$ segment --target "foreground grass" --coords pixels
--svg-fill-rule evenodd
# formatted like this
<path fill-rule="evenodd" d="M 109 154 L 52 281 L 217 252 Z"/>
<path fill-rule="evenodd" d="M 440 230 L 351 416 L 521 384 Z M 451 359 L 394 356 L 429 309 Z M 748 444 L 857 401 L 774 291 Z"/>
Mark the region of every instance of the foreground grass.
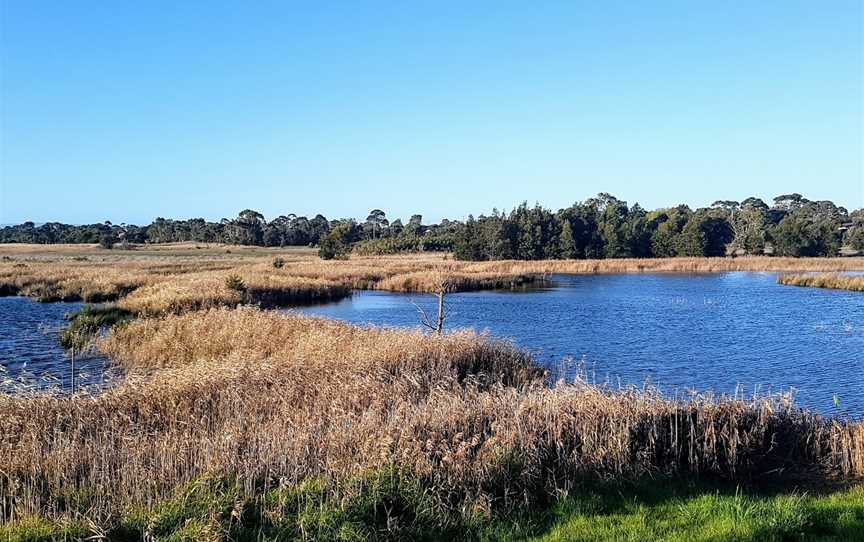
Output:
<path fill-rule="evenodd" d="M 597 497 L 593 495 L 566 499 L 553 509 L 553 526 L 546 532 L 530 539 L 535 542 L 613 541 L 618 542 L 628 541 L 639 542 L 648 540 L 680 542 L 821 540 L 852 541 L 864 540 L 864 490 L 860 487 L 823 496 L 812 496 L 795 492 L 769 496 L 740 492 L 691 490 L 678 494 L 664 487 L 634 495 L 622 494 Z"/>
<path fill-rule="evenodd" d="M 640 541 L 649 540 L 679 542 L 822 540 L 850 541 L 864 540 L 864 486 L 814 496 L 795 491 L 776 493 L 749 492 L 732 487 L 667 479 L 631 484 L 586 485 L 547 505 L 518 506 L 492 514 L 480 509 L 456 514 L 415 478 L 386 469 L 360 478 L 341 488 L 338 499 L 322 479 L 309 480 L 293 488 L 276 488 L 250 496 L 238 486 L 210 479 L 196 480 L 148 510 L 127 510 L 122 516 L 98 522 L 73 519 L 54 521 L 31 516 L 0 526 L 0 541 L 43 542 L 66 540 L 246 540 L 250 541 L 327 540 L 357 541 L 392 540 L 486 540 L 547 542 Z"/>
<path fill-rule="evenodd" d="M 786 275 L 779 277 L 778 282 L 781 284 L 794 286 L 850 290 L 855 291 L 864 292 L 864 275 L 844 275 L 836 273 L 824 273 L 822 274 L 800 274 Z"/>
<path fill-rule="evenodd" d="M 468 332 L 426 336 L 418 332 L 362 327 L 246 307 L 238 309 L 214 309 L 156 318 L 140 318 L 113 329 L 98 345 L 127 371 L 127 379 L 97 396 L 0 395 L 0 522 L 34 515 L 49 520 L 65 518 L 110 526 L 136 509 L 147 516 L 178 491 L 203 479 L 227 480 L 251 503 L 274 491 L 298 491 L 311 480 L 328 480 L 321 498 L 342 508 L 362 495 L 367 473 L 410 473 L 405 482 L 433 511 L 429 513 L 438 529 L 479 516 L 495 518 L 519 506 L 538 511 L 563 495 L 577 495 L 585 480 L 631 480 L 657 476 L 709 476 L 742 484 L 754 479 L 785 480 L 802 474 L 814 479 L 854 479 L 864 474 L 864 424 L 853 420 L 824 418 L 778 399 L 742 400 L 699 396 L 672 401 L 650 391 L 617 392 L 581 383 L 546 385 L 545 376 L 528 355 L 510 345 Z M 397 499 L 383 508 L 389 516 L 408 506 Z M 265 516 L 271 509 L 258 505 Z"/>

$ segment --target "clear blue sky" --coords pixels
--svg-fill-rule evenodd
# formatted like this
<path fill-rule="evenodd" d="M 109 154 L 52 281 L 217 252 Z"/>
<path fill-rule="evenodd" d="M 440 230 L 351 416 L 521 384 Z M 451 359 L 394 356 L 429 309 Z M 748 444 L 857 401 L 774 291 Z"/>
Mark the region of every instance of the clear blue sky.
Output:
<path fill-rule="evenodd" d="M 2 0 L 0 48 L 0 223 L 57 220 L 75 223 L 107 220 L 145 223 L 157 216 L 222 218 L 252 207 L 269 217 L 289 213 L 363 217 L 376 206 L 393 218 L 420 212 L 428 219 L 459 218 L 528 200 L 558 209 L 603 190 L 650 208 L 682 202 L 701 207 L 719 199 L 765 198 L 795 190 L 812 199 L 831 199 L 850 208 L 864 206 L 864 10 L 862 1 L 495 2 L 167 2 Z"/>

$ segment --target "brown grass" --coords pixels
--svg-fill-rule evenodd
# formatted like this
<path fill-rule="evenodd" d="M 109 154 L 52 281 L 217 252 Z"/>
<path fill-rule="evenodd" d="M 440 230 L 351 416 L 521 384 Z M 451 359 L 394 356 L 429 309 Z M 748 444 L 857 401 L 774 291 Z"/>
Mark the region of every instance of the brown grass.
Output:
<path fill-rule="evenodd" d="M 222 306 L 232 307 L 242 304 L 256 304 L 266 307 L 286 306 L 334 300 L 351 294 L 351 288 L 343 283 L 322 279 L 291 276 L 274 269 L 238 267 L 228 271 L 209 271 L 175 276 L 144 286 L 125 297 L 119 304 L 122 308 L 141 315 L 155 315 L 205 309 Z M 228 288 L 226 281 L 229 276 L 235 276 L 241 279 L 246 291 L 239 291 Z"/>
<path fill-rule="evenodd" d="M 473 273 L 432 270 L 405 273 L 392 276 L 375 284 L 376 289 L 400 292 L 419 293 L 430 293 L 437 292 L 444 284 L 451 291 L 469 291 L 495 289 L 510 289 L 522 287 L 543 281 L 541 277 L 528 274 L 518 274 L 483 272 L 473 272 Z"/>
<path fill-rule="evenodd" d="M 147 245 L 132 251 L 110 251 L 91 246 L 0 245 L 0 295 L 27 295 L 44 301 L 77 300 L 96 302 L 120 299 L 125 307 L 149 315 L 245 303 L 259 303 L 265 306 L 292 305 L 340 298 L 353 289 L 379 289 L 406 292 L 434 292 L 445 278 L 453 291 L 520 287 L 548 274 L 632 273 L 637 272 L 804 271 L 841 271 L 864 270 L 864 258 L 820 258 L 804 259 L 763 257 L 463 262 L 454 261 L 444 254 L 403 255 L 376 257 L 353 257 L 347 261 L 322 261 L 307 249 L 273 249 L 209 245 L 196 249 L 196 245 L 179 244 L 175 245 Z M 244 296 L 224 288 L 224 277 L 230 274 L 239 275 L 250 288 Z M 271 265 L 277 255 L 285 264 L 278 270 Z"/>
<path fill-rule="evenodd" d="M 373 469 L 394 466 L 415 473 L 456 507 L 548 497 L 584 478 L 635 477 L 662 472 L 700 472 L 735 479 L 792 472 L 849 477 L 864 475 L 864 424 L 840 420 L 827 420 L 776 400 L 744 401 L 695 397 L 689 402 L 667 400 L 649 392 L 616 393 L 581 383 L 548 387 L 528 356 L 508 345 L 466 332 L 441 336 L 354 326 L 323 320 L 247 308 L 218 309 L 138 321 L 114 330 L 99 346 L 129 370 L 129 379 L 101 395 L 66 398 L 0 395 L 0 494 L 8 496 L 1 520 L 25 514 L 61 515 L 73 496 L 87 495 L 87 514 L 100 518 L 134 505 L 143 507 L 202 474 L 235 480 L 251 491 L 277 485 L 290 486 L 317 475 L 340 481 Z"/>
<path fill-rule="evenodd" d="M 756 256 L 730 258 L 678 257 L 674 258 L 581 260 L 507 261 L 477 262 L 466 265 L 463 270 L 469 272 L 526 273 L 543 274 L 578 274 L 671 272 L 678 273 L 709 273 L 739 271 L 765 272 L 864 271 L 864 258 L 799 258 Z"/>
<path fill-rule="evenodd" d="M 833 289 L 842 289 L 854 291 L 864 292 L 864 275 L 844 275 L 836 273 L 827 273 L 823 274 L 805 274 L 783 275 L 777 279 L 780 284 L 804 287 L 826 288 Z"/>

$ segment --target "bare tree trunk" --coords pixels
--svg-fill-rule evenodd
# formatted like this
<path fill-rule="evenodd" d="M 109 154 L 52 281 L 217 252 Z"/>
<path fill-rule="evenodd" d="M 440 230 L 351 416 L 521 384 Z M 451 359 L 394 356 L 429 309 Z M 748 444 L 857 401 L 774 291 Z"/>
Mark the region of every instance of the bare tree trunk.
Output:
<path fill-rule="evenodd" d="M 435 329 L 436 333 L 441 334 L 443 330 L 444 322 L 445 318 L 444 301 L 445 293 L 443 288 L 437 293 L 438 301 L 437 321 Z"/>
<path fill-rule="evenodd" d="M 421 324 L 436 333 L 439 334 L 443 333 L 446 316 L 445 301 L 445 296 L 450 285 L 445 279 L 441 284 L 436 294 L 438 301 L 436 321 L 433 323 L 423 308 L 412 302 L 417 310 L 420 314 Z"/>
<path fill-rule="evenodd" d="M 71 391 L 73 395 L 75 392 L 75 348 L 73 347 L 71 351 Z"/>

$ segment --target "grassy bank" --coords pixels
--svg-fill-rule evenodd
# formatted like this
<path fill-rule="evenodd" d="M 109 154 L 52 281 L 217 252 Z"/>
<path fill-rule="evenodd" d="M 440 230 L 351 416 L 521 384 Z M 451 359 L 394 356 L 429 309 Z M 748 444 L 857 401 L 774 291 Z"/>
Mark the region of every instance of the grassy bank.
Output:
<path fill-rule="evenodd" d="M 68 398 L 0 395 L 0 493 L 9 496 L 2 507 L 3 520 L 38 517 L 46 521 L 80 521 L 108 530 L 130 516 L 159 514 L 159 506 L 199 480 L 217 480 L 241 492 L 240 501 L 264 505 L 273 491 L 294 495 L 316 479 L 326 481 L 320 497 L 344 510 L 367 498 L 351 493 L 358 481 L 382 473 L 408 473 L 405 480 L 431 509 L 414 510 L 397 497 L 371 507 L 391 522 L 431 522 L 439 532 L 481 518 L 506 517 L 521 510 L 539 510 L 569 496 L 577 497 L 584 484 L 601 480 L 637 480 L 653 476 L 706 477 L 743 483 L 788 480 L 802 475 L 810 481 L 851 479 L 864 474 L 864 426 L 856 422 L 825 419 L 775 400 L 745 401 L 696 397 L 687 402 L 667 400 L 649 392 L 616 393 L 584 384 L 545 386 L 544 376 L 527 355 L 506 344 L 467 333 L 437 336 L 356 326 L 247 308 L 202 311 L 154 319 L 140 319 L 113 330 L 99 347 L 128 369 L 129 379 L 101 395 Z M 243 525 L 244 505 L 231 520 Z M 252 506 L 249 517 L 270 516 Z"/>
<path fill-rule="evenodd" d="M 843 275 L 836 273 L 827 273 L 823 274 L 802 274 L 786 275 L 779 277 L 778 281 L 780 284 L 803 287 L 827 288 L 832 289 L 841 289 L 855 291 L 864 292 L 864 276 L 860 275 Z"/>
<path fill-rule="evenodd" d="M 99 525 L 80 519 L 52 520 L 32 515 L 0 526 L 0 540 L 6 542 L 48 540 L 234 540 L 469 540 L 554 542 L 644 540 L 673 541 L 860 540 L 864 535 L 864 485 L 826 493 L 806 494 L 796 490 L 780 492 L 750 491 L 715 483 L 662 479 L 637 484 L 623 483 L 587 484 L 573 494 L 542 506 L 516 506 L 505 513 L 489 513 L 479 509 L 468 513 L 454 512 L 412 476 L 390 469 L 366 474 L 336 488 L 323 479 L 310 480 L 293 488 L 274 488 L 253 497 L 239 485 L 203 478 L 178 489 L 173 495 L 148 508 L 131 509 L 112 521 Z"/>

